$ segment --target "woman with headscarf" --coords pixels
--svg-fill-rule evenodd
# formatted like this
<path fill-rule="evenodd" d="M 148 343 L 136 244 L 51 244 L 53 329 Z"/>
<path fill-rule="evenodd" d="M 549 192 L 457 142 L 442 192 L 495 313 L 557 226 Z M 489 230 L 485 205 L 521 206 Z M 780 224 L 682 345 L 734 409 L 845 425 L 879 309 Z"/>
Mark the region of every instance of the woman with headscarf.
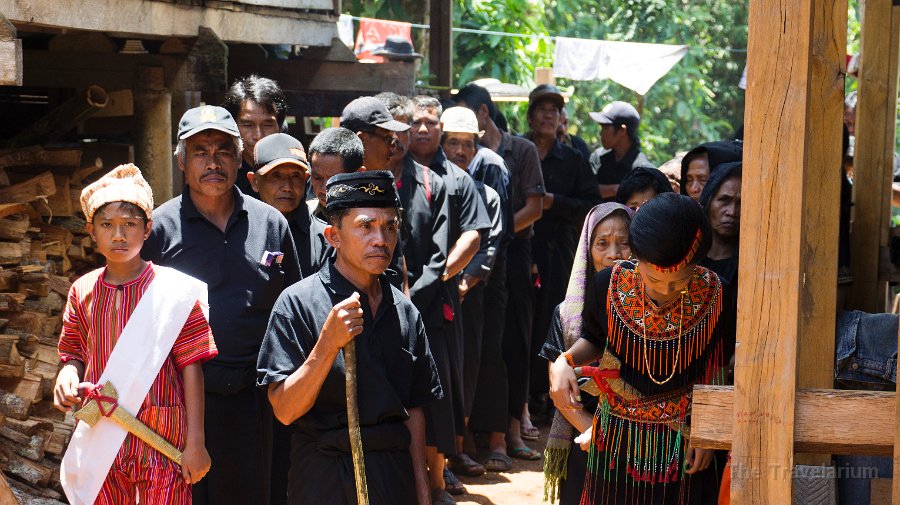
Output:
<path fill-rule="evenodd" d="M 741 182 L 742 162 L 732 162 L 720 165 L 713 173 L 702 191 L 700 201 L 710 221 L 712 232 L 712 244 L 709 252 L 700 264 L 716 273 L 728 284 L 736 289 L 738 268 L 738 247 L 741 205 Z"/>
<path fill-rule="evenodd" d="M 617 261 L 631 256 L 627 233 L 633 211 L 624 205 L 610 202 L 597 205 L 588 213 L 581 233 L 565 299 L 555 308 L 548 336 L 539 355 L 552 363 L 579 338 L 581 318 L 585 293 L 590 287 L 593 276 L 596 272 L 614 266 Z M 553 502 L 558 495 L 561 505 L 576 505 L 580 501 L 587 461 L 587 453 L 578 446 L 571 447 L 576 429 L 579 434 L 591 426 L 593 414 L 597 404 L 596 397 L 587 396 L 581 410 L 557 410 L 552 425 L 545 454 L 545 498 Z"/>
<path fill-rule="evenodd" d="M 712 174 L 720 164 L 742 160 L 743 142 L 736 140 L 726 140 L 706 143 L 699 145 L 687 153 L 681 161 L 681 171 L 680 186 L 681 194 L 686 195 L 699 202 L 703 188 Z"/>
<path fill-rule="evenodd" d="M 591 377 L 599 390 L 599 402 L 590 428 L 577 439 L 590 449 L 581 504 L 715 504 L 718 492 L 717 472 L 711 466 L 714 451 L 691 447 L 689 437 L 692 387 L 696 384 L 724 384 L 724 369 L 734 351 L 734 298 L 715 273 L 697 264 L 706 255 L 712 241 L 709 221 L 701 207 L 686 196 L 666 193 L 648 202 L 635 214 L 630 227 L 629 243 L 635 262 L 623 261 L 596 274 L 584 300 L 581 337 L 551 365 L 551 396 L 558 409 L 581 410 L 576 371 Z M 599 359 L 599 367 L 584 366 Z"/>

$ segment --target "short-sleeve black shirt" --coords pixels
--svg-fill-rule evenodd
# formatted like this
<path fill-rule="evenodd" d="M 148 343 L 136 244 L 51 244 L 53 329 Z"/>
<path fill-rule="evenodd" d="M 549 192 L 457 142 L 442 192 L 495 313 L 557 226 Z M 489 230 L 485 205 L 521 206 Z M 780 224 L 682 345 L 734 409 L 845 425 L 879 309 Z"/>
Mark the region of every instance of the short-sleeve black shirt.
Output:
<path fill-rule="evenodd" d="M 448 231 L 448 249 L 452 247 L 463 232 L 475 230 L 482 231 L 490 229 L 491 222 L 483 202 L 478 194 L 474 181 L 468 173 L 453 163 L 447 160 L 442 148 L 438 148 L 433 160 L 429 166 L 432 171 L 442 177 L 447 191 L 449 220 Z"/>
<path fill-rule="evenodd" d="M 366 295 L 361 296 L 364 318 L 364 332 L 356 337 L 358 399 L 361 426 L 373 426 L 381 423 L 408 419 L 407 409 L 419 407 L 440 398 L 442 391 L 421 318 L 413 304 L 396 288 L 392 287 L 384 275 L 380 279 L 383 296 L 377 311 L 373 316 Z M 358 290 L 337 270 L 334 259 L 330 259 L 317 274 L 305 279 L 284 291 L 274 307 L 257 364 L 258 385 L 262 386 L 283 381 L 301 366 L 312 351 L 331 308 Z M 309 411 L 294 422 L 293 426 L 302 432 L 313 433 L 347 427 L 345 383 L 345 369 L 343 354 L 339 353 L 325 379 L 315 403 Z"/>
<path fill-rule="evenodd" d="M 224 233 L 204 217 L 194 205 L 190 197 L 190 191 L 187 186 L 183 193 L 154 210 L 152 231 L 141 252 L 143 258 L 159 265 L 171 267 L 205 282 L 208 286 L 210 309 L 210 323 L 219 353 L 213 361 L 231 365 L 252 365 L 256 360 L 271 308 L 283 289 L 301 278 L 296 252 L 286 219 L 273 207 L 242 194 L 237 188 L 233 188 L 235 204 Z M 265 251 L 284 253 L 282 263 L 267 266 L 260 262 Z"/>

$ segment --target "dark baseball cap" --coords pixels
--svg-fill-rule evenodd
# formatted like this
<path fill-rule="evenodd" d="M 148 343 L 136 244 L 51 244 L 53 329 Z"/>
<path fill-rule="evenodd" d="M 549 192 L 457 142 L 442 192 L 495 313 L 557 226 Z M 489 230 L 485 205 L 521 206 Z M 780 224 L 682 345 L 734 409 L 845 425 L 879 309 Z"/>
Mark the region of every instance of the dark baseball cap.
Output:
<path fill-rule="evenodd" d="M 556 86 L 548 84 L 541 84 L 534 88 L 529 95 L 529 109 L 534 104 L 541 101 L 551 101 L 560 109 L 565 106 L 565 100 L 563 94 Z"/>
<path fill-rule="evenodd" d="M 305 174 L 309 174 L 309 166 L 304 148 L 301 142 L 288 134 L 278 133 L 264 137 L 256 143 L 254 154 L 257 174 L 263 175 L 280 164 L 291 164 L 302 168 Z"/>
<path fill-rule="evenodd" d="M 229 112 L 225 109 L 218 106 L 205 105 L 187 110 L 182 117 L 179 123 L 178 138 L 180 141 L 186 139 L 202 131 L 211 129 L 221 131 L 235 137 L 240 137 L 240 133 L 235 121 Z"/>
<path fill-rule="evenodd" d="M 638 127 L 640 120 L 640 116 L 636 109 L 628 103 L 620 101 L 613 101 L 605 106 L 600 112 L 590 112 L 589 114 L 592 119 L 600 124 L 624 125 L 630 130 L 634 130 Z"/>
<path fill-rule="evenodd" d="M 341 126 L 355 132 L 367 130 L 373 127 L 377 127 L 396 132 L 402 132 L 410 129 L 409 125 L 395 120 L 382 101 L 374 97 L 366 96 L 355 99 L 344 108 L 340 120 Z"/>

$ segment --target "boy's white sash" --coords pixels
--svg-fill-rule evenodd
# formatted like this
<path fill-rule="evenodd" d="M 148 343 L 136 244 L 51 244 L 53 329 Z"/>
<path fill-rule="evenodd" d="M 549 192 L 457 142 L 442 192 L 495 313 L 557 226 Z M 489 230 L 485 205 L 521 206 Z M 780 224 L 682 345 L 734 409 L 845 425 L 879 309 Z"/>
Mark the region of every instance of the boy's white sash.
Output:
<path fill-rule="evenodd" d="M 119 392 L 118 405 L 135 416 L 167 358 L 195 303 L 198 299 L 208 320 L 208 301 L 206 285 L 200 281 L 170 268 L 153 265 L 155 276 L 135 308 L 117 341 L 98 384 L 111 381 Z M 61 482 L 67 497 L 72 505 L 92 505 L 95 500 L 127 434 L 126 430 L 110 419 L 101 419 L 93 428 L 82 422 L 78 423 L 61 464 Z"/>

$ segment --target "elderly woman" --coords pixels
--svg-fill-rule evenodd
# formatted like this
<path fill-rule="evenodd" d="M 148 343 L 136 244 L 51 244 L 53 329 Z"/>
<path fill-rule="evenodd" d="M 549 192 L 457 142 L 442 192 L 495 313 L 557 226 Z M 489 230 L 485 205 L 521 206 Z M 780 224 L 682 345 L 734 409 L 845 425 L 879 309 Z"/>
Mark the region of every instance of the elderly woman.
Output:
<path fill-rule="evenodd" d="M 681 194 L 686 195 L 699 202 L 703 189 L 711 175 L 720 164 L 737 161 L 741 161 L 743 145 L 741 141 L 731 140 L 704 143 L 689 151 L 681 160 L 681 169 L 680 186 Z"/>
<path fill-rule="evenodd" d="M 580 320 L 586 291 L 590 290 L 594 273 L 614 266 L 616 261 L 629 258 L 631 254 L 627 233 L 633 211 L 624 205 L 610 202 L 595 206 L 589 213 L 583 226 L 565 299 L 554 311 L 549 333 L 540 355 L 552 363 L 578 339 L 581 334 L 573 328 Z M 554 418 L 545 454 L 545 490 L 551 503 L 558 494 L 561 504 L 578 504 L 581 496 L 587 461 L 587 452 L 572 444 L 575 429 L 579 434 L 591 427 L 593 414 L 597 406 L 596 397 L 587 396 L 582 409 L 572 410 L 558 410 Z"/>
<path fill-rule="evenodd" d="M 709 252 L 701 264 L 715 272 L 727 283 L 735 288 L 737 282 L 738 262 L 738 246 L 741 208 L 742 162 L 733 162 L 720 165 L 712 174 L 702 192 L 700 202 L 709 217 L 712 231 L 712 244 Z"/>
<path fill-rule="evenodd" d="M 630 226 L 629 245 L 636 262 L 623 261 L 596 274 L 585 298 L 578 340 L 551 364 L 551 397 L 559 410 L 581 410 L 576 370 L 592 378 L 600 397 L 590 428 L 578 438 L 590 449 L 581 503 L 654 504 L 715 504 L 718 492 L 717 473 L 710 467 L 714 451 L 690 447 L 689 430 L 692 385 L 724 383 L 724 368 L 734 350 L 734 299 L 716 274 L 698 264 L 710 248 L 713 233 L 704 210 L 687 196 L 665 193 L 650 201 L 636 213 Z M 599 367 L 584 367 L 599 359 Z"/>

